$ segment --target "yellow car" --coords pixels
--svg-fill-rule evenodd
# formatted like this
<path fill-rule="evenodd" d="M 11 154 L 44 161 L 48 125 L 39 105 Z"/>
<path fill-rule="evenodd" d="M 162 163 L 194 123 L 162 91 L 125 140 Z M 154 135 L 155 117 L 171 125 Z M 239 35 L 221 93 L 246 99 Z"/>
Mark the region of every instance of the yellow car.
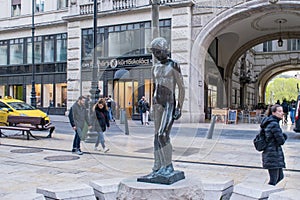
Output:
<path fill-rule="evenodd" d="M 4 98 L 0 99 L 0 125 L 4 125 L 2 124 L 8 125 L 7 123 L 7 119 L 8 115 L 26 116 L 37 117 L 43 117 L 45 120 L 46 124 L 50 122 L 50 119 L 48 115 L 42 111 L 28 104 L 23 101 L 16 99 L 15 99 L 10 96 L 5 96 Z"/>

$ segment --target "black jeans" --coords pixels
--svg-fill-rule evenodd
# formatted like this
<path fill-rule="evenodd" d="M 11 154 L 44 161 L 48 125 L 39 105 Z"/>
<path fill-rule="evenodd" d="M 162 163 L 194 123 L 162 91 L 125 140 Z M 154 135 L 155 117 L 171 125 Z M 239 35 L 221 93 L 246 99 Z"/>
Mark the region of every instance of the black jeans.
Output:
<path fill-rule="evenodd" d="M 273 185 L 274 185 L 274 186 L 284 178 L 283 169 L 281 168 L 278 168 L 274 169 L 268 169 L 270 180 L 268 184 Z"/>

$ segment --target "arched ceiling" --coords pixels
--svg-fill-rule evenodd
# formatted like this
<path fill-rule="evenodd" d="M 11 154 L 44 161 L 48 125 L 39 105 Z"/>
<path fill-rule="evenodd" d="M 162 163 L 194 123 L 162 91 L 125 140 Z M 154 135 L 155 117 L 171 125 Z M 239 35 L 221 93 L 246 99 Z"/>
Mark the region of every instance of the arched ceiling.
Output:
<path fill-rule="evenodd" d="M 220 16 L 224 15 L 224 17 L 220 17 L 218 22 L 218 27 L 212 30 L 212 33 L 215 33 L 215 37 L 219 39 L 219 54 L 218 65 L 224 68 L 226 74 L 231 76 L 233 66 L 241 55 L 248 49 L 258 44 L 269 40 L 276 39 L 281 35 L 283 39 L 294 38 L 300 38 L 300 1 L 295 1 L 279 0 L 276 4 L 272 4 L 265 0 L 263 1 L 257 1 L 253 0 L 235 7 L 230 10 L 224 12 Z M 281 31 L 278 30 L 281 23 Z M 223 21 L 219 20 L 223 19 Z"/>

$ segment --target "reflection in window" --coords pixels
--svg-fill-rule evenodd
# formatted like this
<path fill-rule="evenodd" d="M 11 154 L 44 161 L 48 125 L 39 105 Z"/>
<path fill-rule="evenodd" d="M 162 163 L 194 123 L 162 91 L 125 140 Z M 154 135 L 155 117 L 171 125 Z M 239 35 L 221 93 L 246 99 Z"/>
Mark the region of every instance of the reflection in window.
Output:
<path fill-rule="evenodd" d="M 15 40 L 10 40 L 10 64 L 23 64 L 23 39 L 13 39 Z"/>
<path fill-rule="evenodd" d="M 8 50 L 7 45 L 7 41 L 0 41 L 0 65 L 7 65 L 7 48 Z"/>
<path fill-rule="evenodd" d="M 21 0 L 12 0 L 12 9 L 11 13 L 13 13 L 10 15 L 14 16 L 18 16 L 21 15 Z"/>
<path fill-rule="evenodd" d="M 111 33 L 109 33 L 108 44 L 109 42 L 109 51 L 108 56 L 114 57 L 112 56 L 129 55 L 138 55 L 140 54 L 141 44 L 141 33 L 140 24 L 131 24 L 129 25 L 123 25 L 119 26 L 111 27 L 110 28 Z"/>
<path fill-rule="evenodd" d="M 44 62 L 54 62 L 54 36 L 45 36 L 44 47 Z"/>
<path fill-rule="evenodd" d="M 57 52 L 56 61 L 66 61 L 67 59 L 67 34 L 60 34 L 62 35 L 57 35 L 57 49 L 56 54 Z"/>
<path fill-rule="evenodd" d="M 93 50 L 93 30 L 91 29 L 87 29 L 82 31 L 82 53 L 82 58 L 83 60 L 92 58 Z M 97 31 L 97 56 L 100 57 L 104 57 L 104 28 L 98 28 Z"/>
<path fill-rule="evenodd" d="M 45 0 L 36 0 L 35 2 L 36 12 L 44 12 L 44 10 Z"/>
<path fill-rule="evenodd" d="M 288 50 L 291 51 L 295 51 L 300 50 L 300 39 L 289 39 L 288 41 L 287 39 Z"/>
<path fill-rule="evenodd" d="M 58 0 L 57 4 L 58 2 L 58 9 L 60 9 L 68 7 L 68 0 Z"/>
<path fill-rule="evenodd" d="M 41 63 L 41 59 L 42 55 L 41 57 L 42 49 L 42 37 L 35 37 L 34 46 L 34 62 L 37 63 Z M 32 63 L 32 38 L 27 38 L 27 64 Z"/>

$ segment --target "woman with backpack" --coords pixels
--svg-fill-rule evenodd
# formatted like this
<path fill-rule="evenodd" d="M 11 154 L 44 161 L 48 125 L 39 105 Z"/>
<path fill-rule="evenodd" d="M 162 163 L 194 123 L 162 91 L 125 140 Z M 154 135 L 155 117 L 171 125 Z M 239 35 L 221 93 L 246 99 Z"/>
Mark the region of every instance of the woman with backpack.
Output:
<path fill-rule="evenodd" d="M 283 134 L 281 127 L 280 129 L 279 121 L 283 119 L 284 115 L 283 109 L 281 105 L 276 104 L 272 106 L 269 106 L 267 113 L 267 117 L 263 119 L 261 124 L 261 128 L 264 129 L 267 145 L 262 154 L 262 160 L 263 168 L 268 169 L 269 177 L 270 179 L 268 184 L 275 185 L 279 182 L 284 178 L 283 169 L 285 167 L 285 163 L 284 154 L 281 146 L 286 142 L 287 136 L 284 132 Z"/>

